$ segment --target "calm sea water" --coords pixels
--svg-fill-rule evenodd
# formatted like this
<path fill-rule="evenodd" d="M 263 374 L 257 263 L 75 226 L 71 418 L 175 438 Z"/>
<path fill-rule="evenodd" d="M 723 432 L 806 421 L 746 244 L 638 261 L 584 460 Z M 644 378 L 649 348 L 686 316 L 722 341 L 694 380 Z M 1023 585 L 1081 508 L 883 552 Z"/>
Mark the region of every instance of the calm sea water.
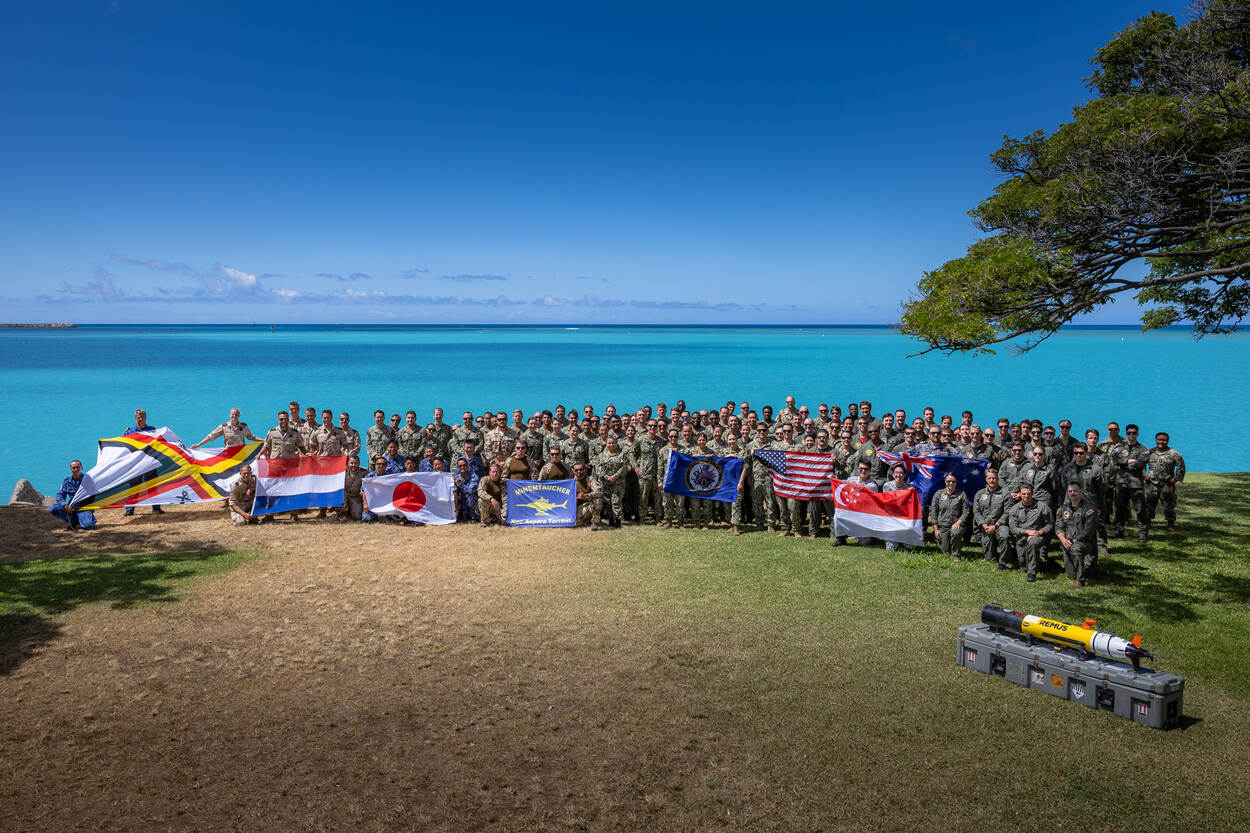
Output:
<path fill-rule="evenodd" d="M 238 406 L 255 433 L 261 436 L 288 401 L 348 411 L 362 434 L 379 406 L 389 413 L 415 409 L 424 423 L 438 404 L 454 425 L 463 411 L 534 409 L 614 402 L 621 410 L 684 398 L 690 407 L 717 407 L 729 399 L 780 408 L 787 393 L 811 406 L 870 398 L 876 414 L 902 406 L 913 417 L 926 405 L 955 416 L 968 407 L 980 422 L 1010 418 L 1071 419 L 1079 436 L 1087 426 L 1104 430 L 1108 419 L 1139 423 L 1147 445 L 1156 430 L 1168 430 L 1194 471 L 1250 470 L 1250 454 L 1242 444 L 1217 442 L 1250 403 L 1250 335 L 1194 340 L 1182 329 L 1144 335 L 1133 328 L 1068 329 L 1027 355 L 907 357 L 917 345 L 887 328 L 675 327 L 537 327 L 85 326 L 67 330 L 0 330 L 0 402 L 9 424 L 0 439 L 0 488 L 7 490 L 22 476 L 46 493 L 56 490 L 73 456 L 93 464 L 98 438 L 117 435 L 130 426 L 134 408 L 145 407 L 152 425 L 168 426 L 189 442 L 198 441 Z"/>

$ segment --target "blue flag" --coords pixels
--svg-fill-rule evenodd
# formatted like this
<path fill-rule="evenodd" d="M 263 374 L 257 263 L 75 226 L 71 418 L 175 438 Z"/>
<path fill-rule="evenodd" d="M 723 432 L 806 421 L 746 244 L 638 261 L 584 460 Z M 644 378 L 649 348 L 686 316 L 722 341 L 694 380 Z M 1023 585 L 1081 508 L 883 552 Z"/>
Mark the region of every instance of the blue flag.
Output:
<path fill-rule="evenodd" d="M 977 492 L 985 487 L 985 473 L 989 464 L 988 460 L 948 455 L 923 455 L 906 452 L 878 452 L 880 459 L 892 467 L 900 464 L 904 466 L 908 481 L 917 489 L 922 505 L 928 506 L 933 494 L 945 487 L 946 473 L 954 473 L 958 481 L 957 488 L 964 492 L 970 502 Z"/>
<path fill-rule="evenodd" d="M 736 499 L 738 483 L 742 472 L 742 459 L 735 457 L 693 457 L 677 452 L 672 452 L 664 482 L 665 493 L 732 503 Z"/>
<path fill-rule="evenodd" d="M 577 494 L 576 479 L 552 481 L 506 480 L 506 524 L 510 526 L 543 527 L 574 527 L 576 522 L 576 498 Z"/>

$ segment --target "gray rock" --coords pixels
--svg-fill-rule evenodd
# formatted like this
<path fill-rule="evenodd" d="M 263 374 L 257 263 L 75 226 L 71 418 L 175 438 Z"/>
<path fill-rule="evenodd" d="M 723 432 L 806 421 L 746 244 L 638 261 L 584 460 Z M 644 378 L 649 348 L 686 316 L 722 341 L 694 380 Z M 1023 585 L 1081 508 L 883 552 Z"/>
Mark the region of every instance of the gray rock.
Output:
<path fill-rule="evenodd" d="M 37 491 L 31 482 L 25 479 L 19 479 L 13 491 L 9 504 L 44 506 L 49 504 L 47 498 Z"/>

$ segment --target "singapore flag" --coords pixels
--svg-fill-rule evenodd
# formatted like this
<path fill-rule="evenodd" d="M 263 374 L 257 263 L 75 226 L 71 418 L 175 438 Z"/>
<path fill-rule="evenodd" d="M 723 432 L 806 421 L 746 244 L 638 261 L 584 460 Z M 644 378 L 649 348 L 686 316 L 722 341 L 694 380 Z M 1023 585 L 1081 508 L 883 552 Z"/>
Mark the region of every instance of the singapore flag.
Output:
<path fill-rule="evenodd" d="M 923 544 L 923 531 L 920 500 L 916 489 L 912 488 L 882 493 L 875 492 L 858 484 L 832 478 L 835 509 L 835 535 L 878 538 L 916 546 Z"/>

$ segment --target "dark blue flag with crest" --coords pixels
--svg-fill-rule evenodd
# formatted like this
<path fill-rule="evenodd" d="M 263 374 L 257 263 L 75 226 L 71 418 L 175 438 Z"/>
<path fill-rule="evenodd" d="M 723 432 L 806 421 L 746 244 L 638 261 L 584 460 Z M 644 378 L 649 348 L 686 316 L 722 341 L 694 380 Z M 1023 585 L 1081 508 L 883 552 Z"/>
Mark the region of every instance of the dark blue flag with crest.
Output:
<path fill-rule="evenodd" d="M 672 452 L 664 482 L 665 493 L 725 502 L 732 502 L 736 499 L 738 483 L 742 473 L 742 459 L 735 457 L 693 457 L 677 452 Z"/>
<path fill-rule="evenodd" d="M 954 473 L 958 481 L 957 488 L 964 492 L 970 502 L 978 491 L 985 487 L 985 473 L 989 464 L 988 460 L 950 455 L 919 455 L 906 452 L 878 452 L 879 458 L 892 468 L 900 464 L 904 466 L 908 482 L 917 489 L 922 505 L 928 506 L 933 494 L 944 488 L 946 473 Z"/>

